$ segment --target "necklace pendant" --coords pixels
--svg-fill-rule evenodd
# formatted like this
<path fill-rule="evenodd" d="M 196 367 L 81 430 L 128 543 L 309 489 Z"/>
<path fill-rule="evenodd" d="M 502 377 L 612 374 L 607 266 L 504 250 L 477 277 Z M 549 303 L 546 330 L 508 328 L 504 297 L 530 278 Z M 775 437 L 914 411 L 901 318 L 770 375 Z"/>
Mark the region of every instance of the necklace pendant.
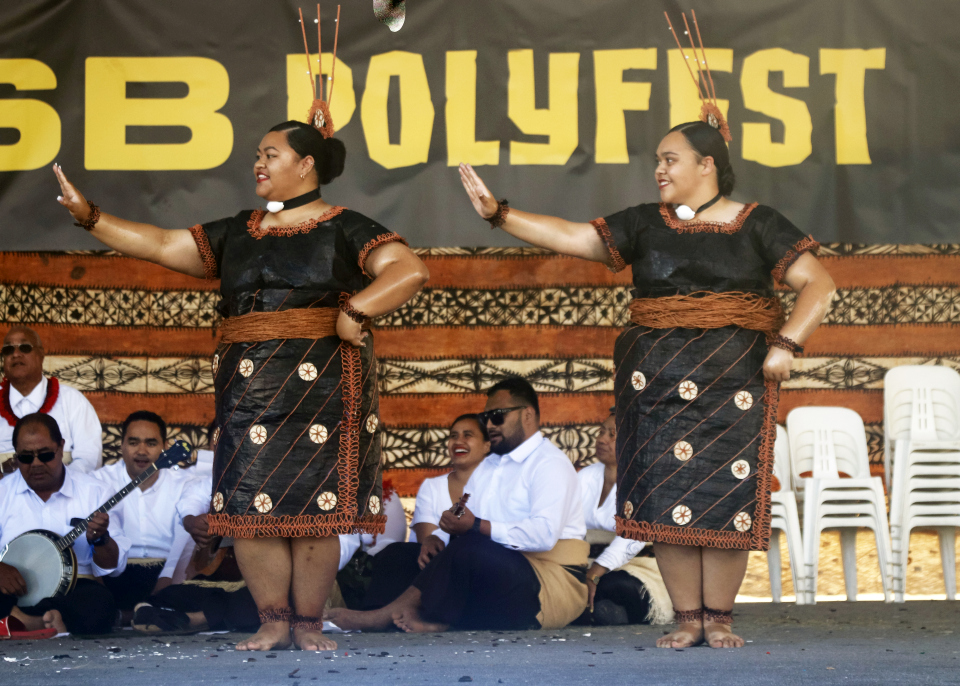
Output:
<path fill-rule="evenodd" d="M 284 203 L 280 201 L 269 201 L 266 206 L 268 211 L 272 213 L 278 213 L 284 209 Z"/>
<path fill-rule="evenodd" d="M 675 212 L 676 216 L 681 220 L 687 221 L 693 219 L 696 215 L 693 209 L 688 206 L 680 204 L 676 207 Z"/>

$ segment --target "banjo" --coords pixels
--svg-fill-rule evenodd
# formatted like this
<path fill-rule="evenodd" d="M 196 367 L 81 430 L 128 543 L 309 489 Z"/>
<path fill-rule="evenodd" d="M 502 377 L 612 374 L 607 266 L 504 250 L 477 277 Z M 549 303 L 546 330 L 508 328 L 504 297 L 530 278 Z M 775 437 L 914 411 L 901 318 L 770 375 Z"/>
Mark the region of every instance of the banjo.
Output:
<path fill-rule="evenodd" d="M 16 568 L 24 579 L 28 592 L 18 598 L 18 605 L 30 608 L 46 597 L 61 597 L 73 590 L 77 577 L 77 560 L 72 545 L 80 536 L 85 534 L 88 523 L 96 513 L 106 513 L 142 483 L 161 469 L 169 467 L 190 458 L 191 446 L 182 440 L 176 442 L 159 456 L 155 462 L 94 512 L 82 520 L 75 519 L 70 522 L 77 525 L 62 537 L 48 530 L 39 529 L 26 532 L 9 542 L 0 553 L 0 561 Z"/>

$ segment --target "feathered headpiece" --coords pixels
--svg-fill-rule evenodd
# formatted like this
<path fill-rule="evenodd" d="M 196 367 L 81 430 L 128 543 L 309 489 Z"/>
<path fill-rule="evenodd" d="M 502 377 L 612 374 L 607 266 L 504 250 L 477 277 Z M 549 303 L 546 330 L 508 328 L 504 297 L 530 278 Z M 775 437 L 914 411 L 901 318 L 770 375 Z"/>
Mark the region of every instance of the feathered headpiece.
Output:
<path fill-rule="evenodd" d="M 685 13 L 682 15 L 691 47 L 698 70 L 698 75 L 694 75 L 689 63 L 689 56 L 685 55 L 684 50 L 675 31 L 668 14 L 664 12 L 668 24 L 689 72 L 697 88 L 701 102 L 700 120 L 708 124 L 719 131 L 725 141 L 730 142 L 732 137 L 728 124 L 718 105 L 714 85 L 707 61 L 704 46 L 696 18 L 695 12 L 691 10 L 692 19 L 700 46 L 700 54 L 698 54 Z M 703 82 L 703 88 L 700 84 L 705 72 L 707 78 Z"/>
<path fill-rule="evenodd" d="M 337 14 L 332 67 L 327 90 L 326 99 L 324 99 L 324 81 L 322 71 L 322 46 L 320 6 L 318 2 L 317 7 L 318 47 L 318 75 L 320 83 L 320 87 L 318 92 L 317 84 L 312 72 L 312 62 L 307 40 L 302 11 L 300 9 L 300 19 L 308 68 L 307 73 L 309 77 L 314 97 L 306 121 L 319 131 L 324 138 L 329 138 L 334 136 L 335 131 L 329 108 L 329 104 L 332 99 L 335 78 L 336 55 L 339 29 L 340 5 L 337 6 Z"/>

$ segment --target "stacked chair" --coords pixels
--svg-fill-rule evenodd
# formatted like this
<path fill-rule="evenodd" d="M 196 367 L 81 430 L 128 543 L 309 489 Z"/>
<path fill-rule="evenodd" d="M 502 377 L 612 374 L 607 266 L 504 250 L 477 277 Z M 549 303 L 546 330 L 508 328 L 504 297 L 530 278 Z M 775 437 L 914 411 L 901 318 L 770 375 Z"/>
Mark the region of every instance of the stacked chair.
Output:
<path fill-rule="evenodd" d="M 946 594 L 948 599 L 956 599 L 956 567 L 955 534 L 960 522 L 960 375 L 955 370 L 941 366 L 901 366 L 888 371 L 884 381 L 885 447 L 884 459 L 891 501 L 890 514 L 892 545 L 892 570 L 895 600 L 903 603 L 911 531 L 916 528 L 933 529 L 938 532 Z"/>
<path fill-rule="evenodd" d="M 807 600 L 807 589 L 801 532 L 796 496 L 793 490 L 788 438 L 785 429 L 778 425 L 774 452 L 775 458 L 773 472 L 776 480 L 771 498 L 771 535 L 770 546 L 767 555 L 772 600 L 776 603 L 781 602 L 782 591 L 781 584 L 781 557 L 779 539 L 781 530 L 786 536 L 792 578 L 797 604 L 805 604 Z"/>
<path fill-rule="evenodd" d="M 815 604 L 816 596 L 820 535 L 824 529 L 839 529 L 841 538 L 841 546 L 847 601 L 855 601 L 857 596 L 856 533 L 860 527 L 874 531 L 885 601 L 892 601 L 892 548 L 882 479 L 870 476 L 865 429 L 857 412 L 841 407 L 803 407 L 792 410 L 787 417 L 787 430 L 794 488 L 803 500 L 804 577 L 807 603 Z"/>

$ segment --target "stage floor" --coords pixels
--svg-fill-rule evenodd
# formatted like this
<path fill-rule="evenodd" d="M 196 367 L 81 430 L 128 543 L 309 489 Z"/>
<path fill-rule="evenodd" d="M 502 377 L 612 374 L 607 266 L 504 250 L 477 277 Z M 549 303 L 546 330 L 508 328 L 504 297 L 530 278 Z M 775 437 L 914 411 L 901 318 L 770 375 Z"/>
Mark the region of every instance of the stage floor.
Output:
<path fill-rule="evenodd" d="M 747 604 L 737 607 L 735 627 L 749 642 L 744 649 L 720 651 L 702 647 L 680 651 L 655 649 L 654 641 L 667 627 L 569 628 L 561 631 L 527 632 L 454 632 L 413 636 L 398 633 L 340 635 L 340 649 L 331 654 L 279 651 L 272 653 L 240 653 L 232 649 L 237 635 L 142 637 L 126 632 L 92 641 L 68 638 L 37 642 L 0 643 L 4 684 L 167 684 L 304 684 L 312 681 L 342 684 L 571 684 L 775 684 L 783 686 L 798 684 L 957 684 L 960 679 L 960 602 L 918 601 L 900 605 L 832 602 L 802 608 L 791 605 Z"/>

